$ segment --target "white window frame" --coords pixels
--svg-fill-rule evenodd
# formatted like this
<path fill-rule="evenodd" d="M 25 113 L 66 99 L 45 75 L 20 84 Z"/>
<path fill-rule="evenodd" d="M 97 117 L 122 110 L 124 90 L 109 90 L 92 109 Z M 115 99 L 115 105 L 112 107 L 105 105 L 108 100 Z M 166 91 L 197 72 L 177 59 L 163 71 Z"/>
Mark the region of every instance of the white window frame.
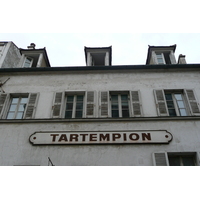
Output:
<path fill-rule="evenodd" d="M 121 95 L 127 95 L 128 99 L 128 106 L 129 116 L 127 117 L 131 117 L 132 116 L 131 109 L 132 111 L 131 106 L 130 99 L 130 95 L 129 91 L 125 92 L 111 92 L 113 91 L 109 92 L 109 99 L 110 97 L 109 107 L 110 113 L 110 117 L 114 118 L 116 118 L 112 116 L 112 97 L 113 95 L 117 95 L 118 97 L 118 111 L 119 117 L 115 117 L 118 118 L 124 118 L 122 115 L 122 106 Z"/>
<path fill-rule="evenodd" d="M 19 119 L 23 119 L 24 117 L 24 116 L 28 102 L 28 95 L 19 95 L 17 96 L 11 96 L 10 99 L 8 109 L 6 113 L 6 119 L 8 119 L 8 116 L 10 112 L 10 110 L 12 103 L 13 99 L 16 98 L 18 99 L 16 104 L 17 104 L 15 109 L 13 118 L 11 119 L 18 119 L 16 118 L 19 112 L 20 112 L 19 109 L 21 102 L 22 98 L 27 98 L 27 102 L 26 102 L 24 110 L 21 118 Z"/>
<path fill-rule="evenodd" d="M 156 57 L 158 65 L 159 64 L 166 64 L 164 56 L 165 55 L 161 52 L 155 52 Z M 163 62 L 161 63 L 158 62 L 158 55 L 162 55 L 161 56 Z"/>
<path fill-rule="evenodd" d="M 184 106 L 184 108 L 186 111 L 186 115 L 183 116 L 189 116 L 189 109 L 185 99 L 185 96 L 183 91 L 172 91 L 164 90 L 164 95 L 169 94 L 173 95 L 172 96 L 172 98 L 176 114 L 176 116 L 182 116 L 180 110 L 179 106 L 178 105 L 177 101 L 175 97 L 176 94 L 180 94 L 182 98 Z M 167 105 L 168 113 L 169 113 L 169 109 Z M 167 101 L 165 97 L 166 105 L 167 103 Z"/>
<path fill-rule="evenodd" d="M 23 68 L 31 68 L 33 63 L 33 58 L 29 57 L 30 56 L 25 56 L 23 64 Z M 31 59 L 30 65 L 27 67 L 25 67 L 25 64 L 27 59 Z"/>
<path fill-rule="evenodd" d="M 85 100 L 85 92 L 80 92 L 78 93 L 65 93 L 64 107 L 63 111 L 64 110 L 63 114 L 63 118 L 68 119 L 74 119 L 77 117 L 75 116 L 76 112 L 77 98 L 77 96 L 81 96 L 79 95 L 83 96 L 83 102 L 82 117 L 80 118 L 85 118 L 85 103 L 86 105 Z M 68 96 L 72 96 L 74 97 L 73 100 L 72 116 L 73 117 L 67 118 L 65 116 L 66 108 L 67 100 Z"/>

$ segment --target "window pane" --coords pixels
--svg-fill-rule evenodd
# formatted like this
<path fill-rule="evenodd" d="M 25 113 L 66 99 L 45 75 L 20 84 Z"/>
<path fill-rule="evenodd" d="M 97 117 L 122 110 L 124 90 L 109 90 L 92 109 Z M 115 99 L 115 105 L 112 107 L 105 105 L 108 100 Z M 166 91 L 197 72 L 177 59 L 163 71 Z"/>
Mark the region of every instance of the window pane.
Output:
<path fill-rule="evenodd" d="M 182 95 L 180 94 L 174 94 L 174 95 L 177 101 L 178 100 L 183 100 Z"/>
<path fill-rule="evenodd" d="M 180 166 L 180 157 L 178 156 L 174 156 L 176 157 L 169 157 L 169 165 L 172 166 Z"/>
<path fill-rule="evenodd" d="M 67 103 L 66 106 L 66 110 L 72 110 L 73 108 L 73 103 Z"/>
<path fill-rule="evenodd" d="M 169 109 L 168 112 L 169 110 L 169 115 L 172 116 L 177 116 L 176 113 L 175 109 Z"/>
<path fill-rule="evenodd" d="M 184 166 L 194 166 L 195 165 L 193 156 L 182 156 L 182 161 Z"/>
<path fill-rule="evenodd" d="M 118 103 L 118 95 L 112 95 L 111 97 L 112 101 L 117 101 Z"/>
<path fill-rule="evenodd" d="M 112 110 L 112 117 L 117 117 L 118 118 L 119 117 L 119 113 L 118 110 Z"/>
<path fill-rule="evenodd" d="M 67 96 L 67 102 L 73 102 L 74 96 Z"/>
<path fill-rule="evenodd" d="M 21 102 L 19 103 L 23 104 L 27 103 L 27 99 L 29 98 L 21 98 Z"/>
<path fill-rule="evenodd" d="M 65 118 L 72 118 L 72 111 L 66 111 L 65 114 Z"/>
<path fill-rule="evenodd" d="M 23 117 L 23 112 L 18 112 L 16 118 L 17 119 L 22 119 Z"/>
<path fill-rule="evenodd" d="M 8 119 L 13 119 L 14 115 L 14 112 L 9 112 L 7 118 Z"/>
<path fill-rule="evenodd" d="M 186 109 L 180 109 L 180 115 L 183 116 L 187 116 Z"/>
<path fill-rule="evenodd" d="M 83 108 L 83 103 L 77 103 L 76 106 L 77 111 L 78 110 L 82 110 Z"/>
<path fill-rule="evenodd" d="M 167 100 L 172 100 L 172 95 L 170 94 L 165 94 L 166 101 Z"/>
<path fill-rule="evenodd" d="M 170 108 L 174 108 L 174 105 L 173 101 L 167 101 L 167 106 L 170 110 Z"/>
<path fill-rule="evenodd" d="M 13 105 L 11 105 L 9 111 L 15 111 L 16 110 L 16 106 L 18 105 L 15 104 Z"/>
<path fill-rule="evenodd" d="M 77 95 L 77 101 L 83 101 L 83 95 L 79 95 L 78 97 Z"/>
<path fill-rule="evenodd" d="M 19 106 L 18 111 L 24 111 L 25 109 L 25 105 L 27 104 L 23 104 Z"/>
<path fill-rule="evenodd" d="M 75 119 L 76 118 L 82 118 L 82 111 L 76 111 Z"/>
<path fill-rule="evenodd" d="M 183 101 L 177 101 L 178 107 L 181 108 L 185 108 Z"/>
<path fill-rule="evenodd" d="M 122 117 L 129 117 L 129 110 L 122 110 Z"/>
<path fill-rule="evenodd" d="M 124 100 L 128 101 L 128 95 L 121 95 L 121 100 L 124 101 Z"/>
<path fill-rule="evenodd" d="M 12 104 L 13 104 L 16 103 L 14 104 L 18 103 L 19 98 L 13 98 L 12 100 Z"/>

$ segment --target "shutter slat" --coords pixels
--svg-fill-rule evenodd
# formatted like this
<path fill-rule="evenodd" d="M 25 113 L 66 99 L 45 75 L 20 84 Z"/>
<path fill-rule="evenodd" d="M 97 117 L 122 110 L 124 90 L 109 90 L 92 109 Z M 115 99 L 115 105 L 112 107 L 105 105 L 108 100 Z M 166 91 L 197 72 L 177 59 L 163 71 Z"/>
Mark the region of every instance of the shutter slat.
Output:
<path fill-rule="evenodd" d="M 196 99 L 195 96 L 194 91 L 192 90 L 185 90 L 186 96 L 187 94 L 188 101 L 192 115 L 196 114 L 200 114 L 200 110 Z"/>
<path fill-rule="evenodd" d="M 63 100 L 64 93 L 62 92 L 57 92 L 55 93 L 54 102 L 52 108 L 52 117 L 55 118 L 60 118 L 61 116 L 61 108 Z"/>
<path fill-rule="evenodd" d="M 32 119 L 34 117 L 36 106 L 37 101 L 38 97 L 39 94 L 37 93 L 30 93 L 29 95 L 28 102 L 26 106 L 26 109 L 24 115 L 24 119 Z"/>
<path fill-rule="evenodd" d="M 95 101 L 94 94 L 95 96 L 94 91 L 88 91 L 87 94 L 86 110 L 86 117 L 94 117 L 94 113 Z"/>
<path fill-rule="evenodd" d="M 157 108 L 158 115 L 161 116 L 168 116 L 168 111 L 165 99 L 164 92 L 163 90 L 154 90 L 154 94 Z"/>
<path fill-rule="evenodd" d="M 131 97 L 132 101 L 133 113 L 134 116 L 141 116 L 142 114 L 142 106 L 139 94 L 139 91 L 131 91 Z"/>
<path fill-rule="evenodd" d="M 1 93 L 0 96 L 0 118 L 2 118 L 4 109 L 8 100 L 9 96 L 9 94 L 5 93 Z"/>
<path fill-rule="evenodd" d="M 108 98 L 109 94 L 108 96 L 108 91 L 101 91 L 100 94 L 100 117 L 108 117 Z"/>
<path fill-rule="evenodd" d="M 156 163 L 153 163 L 157 166 L 168 166 L 169 164 L 168 165 L 168 160 L 167 153 L 163 152 L 164 153 L 155 153 L 153 154 L 154 158 L 154 162 Z"/>

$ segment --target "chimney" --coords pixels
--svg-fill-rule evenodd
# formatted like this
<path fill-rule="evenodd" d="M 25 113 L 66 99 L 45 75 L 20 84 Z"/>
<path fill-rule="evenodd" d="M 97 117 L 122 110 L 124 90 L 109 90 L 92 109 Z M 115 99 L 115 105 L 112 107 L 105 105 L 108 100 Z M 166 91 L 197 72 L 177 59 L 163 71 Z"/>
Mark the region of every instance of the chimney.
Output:
<path fill-rule="evenodd" d="M 186 61 L 185 57 L 187 56 L 180 54 L 178 60 L 178 64 L 187 64 Z"/>
<path fill-rule="evenodd" d="M 37 46 L 33 43 L 31 43 L 30 46 L 26 47 L 29 49 L 35 49 L 35 46 Z"/>

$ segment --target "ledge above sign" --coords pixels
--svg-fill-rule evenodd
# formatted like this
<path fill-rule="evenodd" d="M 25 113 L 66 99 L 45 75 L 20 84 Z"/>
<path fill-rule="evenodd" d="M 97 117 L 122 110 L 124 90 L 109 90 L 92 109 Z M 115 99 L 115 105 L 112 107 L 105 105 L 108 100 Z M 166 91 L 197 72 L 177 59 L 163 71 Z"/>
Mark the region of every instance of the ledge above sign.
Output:
<path fill-rule="evenodd" d="M 131 131 L 94 131 L 82 131 L 74 132 L 70 131 L 62 132 L 58 131 L 50 132 L 36 132 L 30 136 L 29 141 L 34 145 L 56 145 L 60 144 L 62 145 L 77 144 L 81 145 L 82 144 L 154 144 L 156 143 L 167 144 L 173 139 L 172 134 L 165 130 L 140 131 L 136 131 Z"/>

